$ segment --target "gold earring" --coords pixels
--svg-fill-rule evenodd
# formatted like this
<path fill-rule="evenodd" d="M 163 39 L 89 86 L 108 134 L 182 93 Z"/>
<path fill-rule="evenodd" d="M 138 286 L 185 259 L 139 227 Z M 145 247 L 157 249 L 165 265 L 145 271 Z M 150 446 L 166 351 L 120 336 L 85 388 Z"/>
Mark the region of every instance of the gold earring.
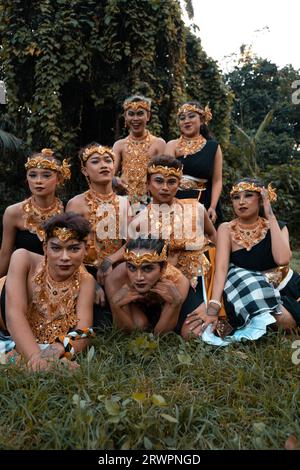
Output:
<path fill-rule="evenodd" d="M 89 187 L 91 186 L 91 182 L 89 177 L 87 174 L 85 177 Z"/>
<path fill-rule="evenodd" d="M 85 178 L 89 187 L 91 186 L 91 182 L 89 176 L 86 174 L 87 173 L 81 170 L 83 175 L 84 175 Z"/>

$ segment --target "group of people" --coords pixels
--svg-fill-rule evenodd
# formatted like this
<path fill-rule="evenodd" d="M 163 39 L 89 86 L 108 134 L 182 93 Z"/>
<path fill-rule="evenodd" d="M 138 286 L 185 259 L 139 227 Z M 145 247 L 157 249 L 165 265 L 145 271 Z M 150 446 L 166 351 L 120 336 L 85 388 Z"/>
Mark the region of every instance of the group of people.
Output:
<path fill-rule="evenodd" d="M 50 148 L 30 156 L 25 166 L 31 197 L 6 208 L 3 218 L 3 234 L 0 255 L 0 286 L 1 296 L 0 319 L 0 350 L 10 364 L 25 364 L 33 370 L 45 369 L 62 362 L 73 368 L 79 367 L 75 355 L 86 348 L 94 327 L 110 322 L 123 331 L 150 330 L 157 334 L 175 331 L 186 339 L 200 335 L 207 343 L 223 346 L 242 339 L 257 339 L 266 333 L 268 326 L 290 330 L 300 325 L 300 276 L 289 268 L 291 253 L 287 226 L 276 219 L 271 204 L 276 198 L 276 190 L 255 179 L 244 178 L 233 185 L 230 195 L 235 215 L 233 220 L 223 223 L 220 202 L 222 187 L 222 152 L 217 142 L 211 138 L 208 125 L 213 115 L 207 105 L 204 109 L 198 102 L 186 102 L 178 109 L 179 138 L 168 142 L 151 134 L 147 128 L 151 115 L 151 101 L 143 96 L 133 96 L 124 101 L 125 123 L 129 130 L 128 136 L 116 142 L 112 149 L 93 142 L 79 151 L 81 170 L 87 181 L 88 189 L 67 202 L 65 206 L 56 196 L 57 187 L 72 176 L 67 160 L 60 162 Z"/>

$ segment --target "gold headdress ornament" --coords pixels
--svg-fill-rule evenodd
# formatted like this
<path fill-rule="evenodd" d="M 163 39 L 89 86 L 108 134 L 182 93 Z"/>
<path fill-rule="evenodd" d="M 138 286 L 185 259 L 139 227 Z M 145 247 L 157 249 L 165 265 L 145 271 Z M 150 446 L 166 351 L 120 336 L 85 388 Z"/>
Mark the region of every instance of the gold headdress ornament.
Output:
<path fill-rule="evenodd" d="M 151 165 L 147 170 L 148 174 L 158 174 L 156 173 L 163 174 L 165 177 L 174 176 L 180 179 L 182 176 L 182 169 L 159 165 Z"/>
<path fill-rule="evenodd" d="M 151 111 L 151 106 L 150 102 L 144 100 L 141 100 L 137 101 L 125 101 L 123 105 L 123 108 L 125 112 L 130 108 L 134 110 L 135 111 L 137 111 L 137 109 L 141 108 L 149 112 Z"/>
<path fill-rule="evenodd" d="M 55 227 L 52 232 L 52 236 L 55 237 L 57 237 L 60 241 L 65 242 L 71 239 L 76 239 L 79 237 L 78 236 L 75 230 L 69 229 L 65 227 Z"/>
<path fill-rule="evenodd" d="M 167 261 L 167 244 L 166 242 L 162 250 L 161 254 L 159 254 L 155 251 L 150 253 L 145 252 L 147 253 L 140 254 L 139 252 L 135 253 L 134 251 L 129 251 L 127 248 L 124 254 L 124 259 L 129 262 L 135 265 L 136 266 L 140 266 L 144 263 L 156 263 L 163 262 Z"/>
<path fill-rule="evenodd" d="M 41 150 L 41 152 L 32 158 L 28 158 L 24 168 L 27 170 L 34 168 L 39 169 L 48 169 L 57 172 L 61 174 L 64 180 L 70 179 L 71 175 L 70 166 L 65 158 L 61 165 L 55 160 L 49 160 L 49 157 L 54 157 L 54 152 L 50 149 L 46 148 Z"/>
<path fill-rule="evenodd" d="M 111 149 L 109 147 L 100 145 L 96 145 L 94 146 L 93 146 L 86 148 L 80 158 L 82 162 L 86 162 L 92 154 L 97 153 L 100 155 L 108 154 L 113 160 L 114 162 L 115 160 L 115 155 Z"/>
<path fill-rule="evenodd" d="M 177 115 L 178 116 L 183 113 L 193 112 L 198 113 L 202 118 L 203 116 L 205 124 L 207 124 L 212 118 L 212 114 L 211 110 L 207 104 L 204 109 L 202 109 L 193 104 L 190 104 L 186 103 L 181 106 L 178 110 Z"/>
<path fill-rule="evenodd" d="M 241 182 L 236 185 L 233 186 L 230 192 L 230 194 L 231 198 L 233 194 L 238 192 L 247 191 L 257 192 L 261 193 L 263 189 L 264 188 L 255 185 L 255 183 L 245 182 Z M 276 189 L 272 187 L 271 183 L 269 183 L 266 191 L 267 191 L 270 202 L 275 202 L 277 199 Z"/>

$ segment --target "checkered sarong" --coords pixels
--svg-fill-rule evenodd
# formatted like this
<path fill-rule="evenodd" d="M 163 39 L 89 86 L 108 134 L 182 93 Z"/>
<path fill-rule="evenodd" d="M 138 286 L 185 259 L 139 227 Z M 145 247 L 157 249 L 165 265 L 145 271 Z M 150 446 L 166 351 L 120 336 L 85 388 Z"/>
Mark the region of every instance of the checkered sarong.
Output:
<path fill-rule="evenodd" d="M 279 313 L 280 311 L 281 300 L 279 291 L 266 281 L 265 277 L 261 272 L 247 270 L 230 264 L 227 279 L 224 290 L 228 302 L 232 304 L 236 317 L 240 316 L 243 324 L 253 317 L 262 313 Z"/>
<path fill-rule="evenodd" d="M 11 337 L 6 335 L 1 331 L 0 332 L 0 353 L 6 353 L 13 349 L 15 346 L 15 344 Z"/>

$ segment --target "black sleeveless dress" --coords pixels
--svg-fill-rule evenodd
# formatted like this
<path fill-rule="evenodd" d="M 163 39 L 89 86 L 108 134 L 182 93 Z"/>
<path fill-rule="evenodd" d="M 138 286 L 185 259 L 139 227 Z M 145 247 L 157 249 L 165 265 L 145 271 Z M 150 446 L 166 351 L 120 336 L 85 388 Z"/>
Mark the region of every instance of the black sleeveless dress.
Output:
<path fill-rule="evenodd" d="M 44 255 L 43 248 L 43 242 L 39 239 L 37 235 L 28 231 L 29 230 L 17 230 L 15 242 L 15 249 L 19 249 L 22 248 L 35 253 L 42 255 Z"/>
<path fill-rule="evenodd" d="M 266 234 L 265 238 L 255 245 L 248 251 L 244 248 L 231 252 L 230 257 L 230 262 L 234 264 L 235 266 L 250 270 L 257 271 L 265 271 L 276 268 L 277 266 L 272 254 L 271 235 L 269 229 Z M 286 222 L 278 221 L 279 225 L 281 229 L 286 226 Z"/>
<path fill-rule="evenodd" d="M 36 234 L 31 232 L 27 229 L 23 230 L 18 229 L 16 233 L 15 244 L 15 250 L 18 249 L 22 248 L 34 253 L 41 254 L 39 255 L 44 255 L 43 247 L 43 243 Z M 63 206 L 63 210 L 64 212 L 66 204 L 65 201 L 60 201 Z"/>
<path fill-rule="evenodd" d="M 183 164 L 183 174 L 197 178 L 207 180 L 206 186 L 206 190 L 202 191 L 200 202 L 208 209 L 211 203 L 212 189 L 212 182 L 215 158 L 218 146 L 218 142 L 214 140 L 207 140 L 206 144 L 200 150 L 193 154 L 177 157 L 179 161 Z M 179 190 L 175 196 L 180 199 L 191 198 L 198 198 L 199 194 L 199 191 L 195 189 L 190 189 L 186 190 Z M 219 200 L 216 209 L 219 224 L 222 219 L 221 205 Z"/>
<path fill-rule="evenodd" d="M 39 239 L 37 235 L 32 233 L 27 230 L 20 230 L 18 229 L 16 233 L 15 246 L 15 250 L 22 248 L 35 253 L 42 255 L 44 255 L 43 246 L 43 242 Z M 1 309 L 0 307 L 1 314 L 4 324 L 6 323 L 5 300 L 5 284 L 4 284 L 1 292 L 0 299 L 0 303 Z"/>
<path fill-rule="evenodd" d="M 265 238 L 255 245 L 248 251 L 244 248 L 238 250 L 231 253 L 230 258 L 230 262 L 234 264 L 235 266 L 246 269 L 261 272 L 276 268 L 278 266 L 275 261 L 272 254 L 270 229 L 268 230 Z M 284 288 L 280 290 L 280 296 L 284 306 L 291 314 L 295 320 L 298 326 L 300 326 L 300 302 L 296 302 L 300 297 L 300 275 L 294 271 L 292 276 Z M 279 225 L 281 229 L 287 224 L 285 222 L 279 221 Z M 228 305 L 224 305 L 227 313 Z"/>

